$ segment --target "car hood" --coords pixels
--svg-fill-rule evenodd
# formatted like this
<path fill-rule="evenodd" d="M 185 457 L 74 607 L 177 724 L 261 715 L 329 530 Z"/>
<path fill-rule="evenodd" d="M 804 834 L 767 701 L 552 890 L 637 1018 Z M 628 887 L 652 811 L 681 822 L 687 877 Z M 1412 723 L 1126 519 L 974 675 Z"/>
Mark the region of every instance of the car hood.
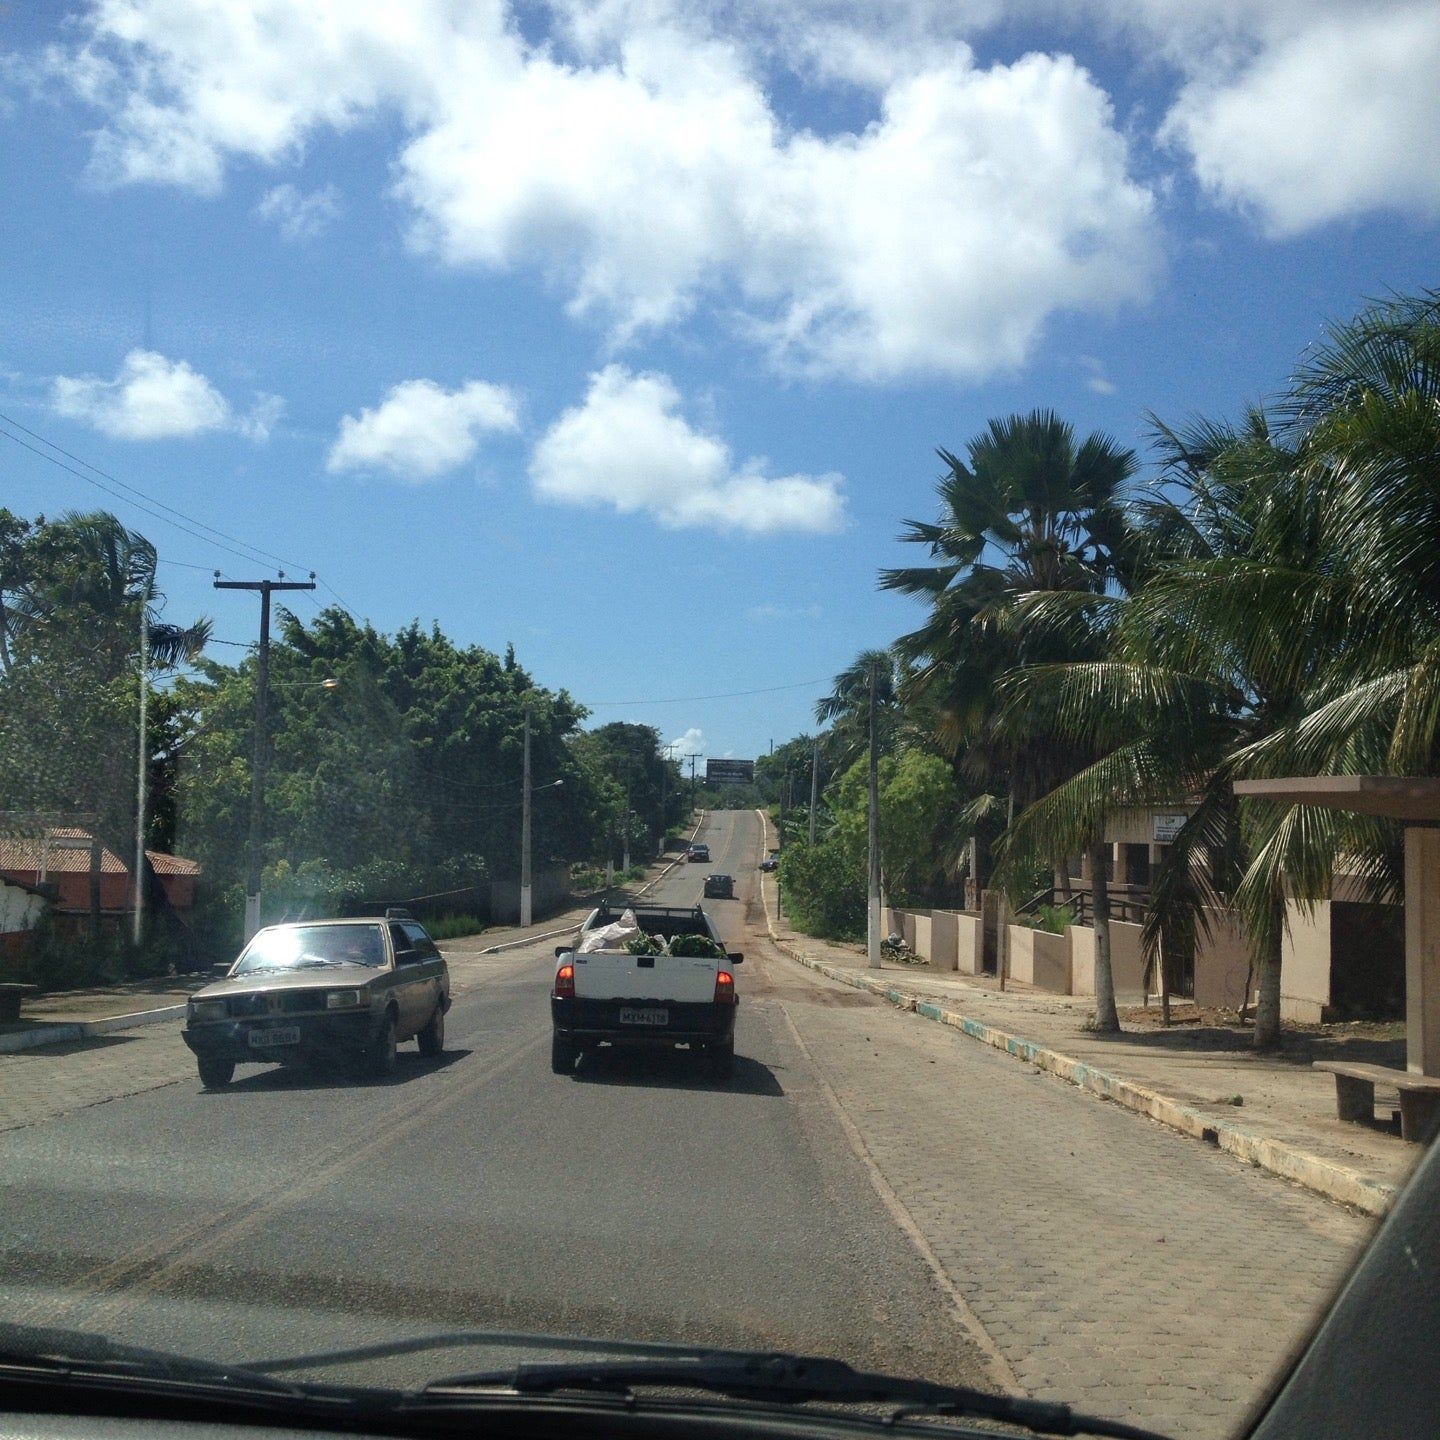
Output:
<path fill-rule="evenodd" d="M 220 998 L 237 994 L 274 991 L 296 988 L 317 988 L 324 989 L 363 986 L 386 972 L 380 968 L 348 963 L 300 970 L 261 972 L 219 980 L 199 990 L 192 998 L 197 999 Z"/>

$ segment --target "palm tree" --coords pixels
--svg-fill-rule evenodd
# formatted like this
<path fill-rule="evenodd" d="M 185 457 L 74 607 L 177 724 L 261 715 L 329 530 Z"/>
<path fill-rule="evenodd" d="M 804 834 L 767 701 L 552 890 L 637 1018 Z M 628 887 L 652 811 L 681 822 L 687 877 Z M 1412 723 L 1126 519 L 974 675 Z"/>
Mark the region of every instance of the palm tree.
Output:
<path fill-rule="evenodd" d="M 1106 637 L 1104 656 L 1020 669 L 1001 683 L 1011 723 L 1037 713 L 1076 743 L 1093 746 L 1097 759 L 1033 805 L 1014 827 L 1016 847 L 1064 843 L 1109 808 L 1193 798 L 1198 802 L 1156 876 L 1143 939 L 1152 957 L 1162 933 L 1205 930 L 1213 907 L 1238 907 L 1254 948 L 1260 984 L 1254 1043 L 1261 1049 L 1279 1043 L 1280 964 L 1288 900 L 1312 901 L 1326 895 L 1338 853 L 1369 855 L 1372 878 L 1383 880 L 1390 860 L 1381 827 L 1361 819 L 1235 802 L 1231 783 L 1243 776 L 1293 771 L 1297 734 L 1303 734 L 1316 702 L 1368 647 L 1349 631 L 1354 586 L 1341 574 L 1346 535 L 1334 525 L 1331 488 L 1308 433 L 1274 425 L 1262 411 L 1252 410 L 1238 428 L 1200 423 L 1180 432 L 1156 425 L 1171 494 L 1157 494 L 1144 508 L 1151 572 L 1130 596 L 1096 597 L 1089 605 Z"/>
<path fill-rule="evenodd" d="M 892 749 L 900 716 L 900 693 L 907 673 L 894 649 L 866 649 L 834 678 L 832 690 L 815 704 L 816 723 L 831 727 L 822 738 L 832 770 L 839 772 L 853 764 L 867 750 L 870 713 L 871 678 L 874 673 L 877 743 L 882 751 Z"/>
<path fill-rule="evenodd" d="M 883 570 L 879 585 L 929 601 L 927 623 L 898 642 L 896 649 L 916 666 L 905 697 L 930 706 L 936 739 L 972 784 L 991 795 L 1008 792 L 1007 810 L 1049 790 L 1085 758 L 1056 731 L 1033 724 L 1025 734 L 996 729 L 995 686 L 1014 667 L 1072 655 L 1087 630 L 1072 617 L 1026 615 L 1037 596 L 1098 596 L 1127 581 L 1133 566 L 1131 528 L 1123 509 L 1137 457 L 1105 435 L 1095 434 L 1078 443 L 1073 428 L 1048 410 L 991 421 L 985 432 L 969 441 L 966 462 L 944 449 L 938 452 L 947 469 L 936 487 L 942 510 L 938 522 L 909 521 L 901 539 L 928 547 L 934 565 Z M 1097 937 L 1097 1025 L 1118 1029 L 1110 975 L 1108 909 L 1099 833 L 1089 838 Z M 993 798 L 965 810 L 974 819 L 997 810 Z M 1057 876 L 1072 850 L 1051 853 Z"/>

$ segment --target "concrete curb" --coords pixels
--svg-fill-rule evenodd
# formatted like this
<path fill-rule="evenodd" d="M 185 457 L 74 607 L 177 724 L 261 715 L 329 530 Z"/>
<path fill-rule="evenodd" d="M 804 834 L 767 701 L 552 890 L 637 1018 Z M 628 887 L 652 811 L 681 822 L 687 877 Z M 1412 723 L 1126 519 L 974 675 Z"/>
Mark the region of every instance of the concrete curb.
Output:
<path fill-rule="evenodd" d="M 63 1044 L 114 1032 L 182 1018 L 186 1015 L 187 1005 L 181 1004 L 151 1010 L 100 1018 L 93 1021 L 56 1025 L 49 1028 L 17 1032 L 0 1036 L 0 1053 L 12 1053 L 54 1044 Z"/>
<path fill-rule="evenodd" d="M 1394 1202 L 1397 1187 L 1279 1141 L 1267 1139 L 1152 1090 L 898 988 L 890 982 L 815 959 L 780 939 L 769 923 L 771 938 L 778 948 L 801 965 L 854 988 L 870 991 L 897 1007 L 945 1025 L 1059 1077 L 1084 1090 L 1121 1105 L 1331 1199 L 1376 1216 L 1383 1216 Z"/>

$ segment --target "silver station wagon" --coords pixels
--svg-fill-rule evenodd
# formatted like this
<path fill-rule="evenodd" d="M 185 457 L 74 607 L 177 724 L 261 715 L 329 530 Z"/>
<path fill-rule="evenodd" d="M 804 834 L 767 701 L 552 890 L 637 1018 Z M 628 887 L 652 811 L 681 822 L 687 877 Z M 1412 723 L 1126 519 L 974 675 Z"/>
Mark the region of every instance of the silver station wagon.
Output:
<path fill-rule="evenodd" d="M 394 1069 L 397 1044 L 415 1038 L 423 1055 L 438 1055 L 444 1048 L 444 1018 L 451 1002 L 448 966 L 424 928 L 407 914 L 390 913 L 386 917 L 297 922 L 266 927 L 257 933 L 223 979 L 203 988 L 190 999 L 183 1038 L 197 1058 L 200 1078 L 207 1088 L 219 1088 L 231 1082 L 237 1062 L 286 1063 L 340 1061 L 359 1073 L 384 1077 Z"/>

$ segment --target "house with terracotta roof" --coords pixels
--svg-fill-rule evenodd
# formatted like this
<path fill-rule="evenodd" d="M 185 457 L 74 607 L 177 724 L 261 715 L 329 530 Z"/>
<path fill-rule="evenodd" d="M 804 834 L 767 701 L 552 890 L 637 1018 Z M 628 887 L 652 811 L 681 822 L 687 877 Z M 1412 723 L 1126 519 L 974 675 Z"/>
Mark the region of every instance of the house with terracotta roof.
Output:
<path fill-rule="evenodd" d="M 91 834 L 82 828 L 55 826 L 35 835 L 0 836 L 0 882 L 48 897 L 50 915 L 63 922 L 89 922 L 91 903 Z M 133 911 L 134 895 L 130 869 L 115 853 L 103 845 L 99 847 L 99 900 L 102 925 L 116 925 Z M 155 851 L 146 851 L 171 906 L 183 915 L 192 910 L 201 866 L 193 860 Z"/>

